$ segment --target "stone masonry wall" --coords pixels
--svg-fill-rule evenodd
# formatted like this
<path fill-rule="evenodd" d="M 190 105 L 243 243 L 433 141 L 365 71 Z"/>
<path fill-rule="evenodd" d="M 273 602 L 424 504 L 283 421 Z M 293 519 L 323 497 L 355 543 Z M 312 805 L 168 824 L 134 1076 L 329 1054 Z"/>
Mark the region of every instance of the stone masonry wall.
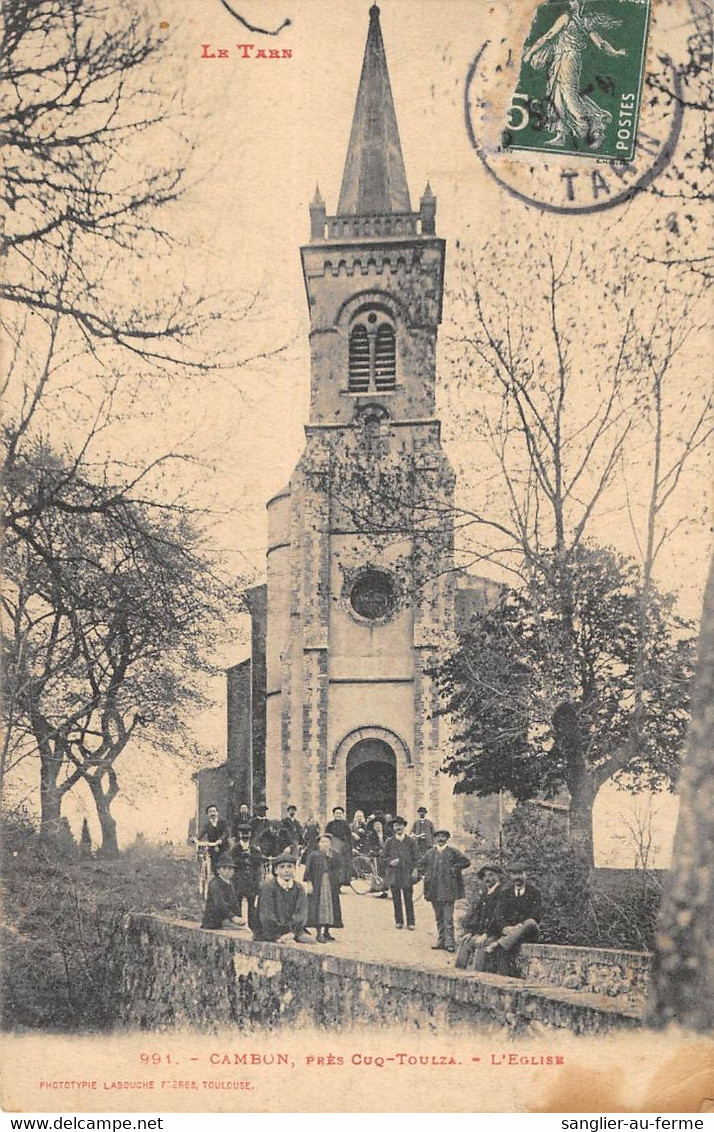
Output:
<path fill-rule="evenodd" d="M 647 993 L 651 956 L 646 952 L 539 944 L 527 944 L 522 947 L 519 959 L 519 971 L 522 978 L 594 994 L 620 998 L 636 1005 L 643 1002 Z"/>
<path fill-rule="evenodd" d="M 120 1018 L 126 1026 L 155 1029 L 190 1026 L 215 1029 L 231 1025 L 244 1030 L 306 1025 L 339 1029 L 361 1024 L 445 1032 L 456 1025 L 523 1033 L 561 1028 L 576 1033 L 592 1033 L 639 1026 L 638 1011 L 604 997 L 586 996 L 565 988 L 541 987 L 518 980 L 458 972 L 440 973 L 406 965 L 387 965 L 328 956 L 294 945 L 259 943 L 240 938 L 230 931 L 206 932 L 191 924 L 148 915 L 133 915 L 125 921 L 124 971 L 120 999 Z"/>

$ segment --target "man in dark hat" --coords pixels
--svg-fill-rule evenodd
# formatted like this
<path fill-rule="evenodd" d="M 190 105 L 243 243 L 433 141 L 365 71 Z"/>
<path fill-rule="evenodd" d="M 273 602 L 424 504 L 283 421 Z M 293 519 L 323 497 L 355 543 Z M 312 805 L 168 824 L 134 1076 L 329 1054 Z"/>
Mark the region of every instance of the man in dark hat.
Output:
<path fill-rule="evenodd" d="M 345 818 L 345 811 L 343 807 L 338 805 L 333 808 L 333 819 L 325 825 L 325 833 L 329 834 L 332 838 L 333 853 L 339 857 L 340 867 L 340 882 L 341 886 L 349 885 L 352 873 L 352 832 L 348 823 Z"/>
<path fill-rule="evenodd" d="M 251 812 L 246 802 L 239 805 L 238 811 L 234 818 L 232 830 L 234 839 L 237 840 L 239 836 L 239 831 L 241 826 L 250 826 L 251 822 Z"/>
<path fill-rule="evenodd" d="M 267 814 L 269 808 L 266 804 L 262 803 L 255 807 L 255 815 L 251 822 L 251 843 L 258 848 L 264 858 L 274 858 L 279 854 L 277 835 Z"/>
<path fill-rule="evenodd" d="M 262 855 L 259 849 L 251 843 L 251 828 L 248 823 L 238 826 L 238 839 L 233 849 L 233 858 L 235 869 L 233 884 L 238 906 L 238 915 L 242 914 L 242 903 L 246 899 L 248 924 L 251 929 L 255 927 L 257 898 L 262 878 Z"/>
<path fill-rule="evenodd" d="M 534 942 L 539 938 L 539 923 L 541 916 L 541 896 L 536 887 L 527 881 L 527 864 L 519 859 L 510 865 L 510 883 L 504 886 L 495 911 L 494 923 L 497 933 L 497 939 L 485 949 L 496 958 L 496 970 L 499 974 L 513 976 L 517 975 L 517 956 L 521 943 Z"/>
<path fill-rule="evenodd" d="M 434 825 L 426 816 L 429 810 L 424 806 L 420 806 L 417 811 L 418 817 L 412 827 L 411 833 L 416 839 L 420 853 L 424 854 L 427 850 L 431 849 L 434 844 L 435 834 Z"/>
<path fill-rule="evenodd" d="M 405 833 L 406 822 L 403 817 L 397 816 L 392 819 L 393 834 L 385 840 L 381 858 L 384 879 L 391 891 L 394 909 L 395 925 L 397 929 L 403 928 L 405 912 L 408 930 L 414 930 L 415 924 L 413 897 L 413 887 L 418 878 L 418 868 L 419 854 L 416 840 Z"/>
<path fill-rule="evenodd" d="M 209 884 L 201 927 L 205 929 L 215 930 L 223 928 L 243 927 L 246 921 L 240 917 L 240 910 L 232 884 L 235 866 L 230 854 L 224 854 L 217 859 L 215 864 L 217 875 L 212 878 Z"/>
<path fill-rule="evenodd" d="M 495 961 L 490 953 L 486 950 L 490 944 L 494 943 L 498 935 L 495 925 L 495 913 L 505 877 L 504 870 L 498 865 L 487 863 L 479 869 L 477 875 L 483 886 L 475 901 L 468 909 L 462 922 L 462 927 L 465 933 L 459 945 L 455 966 L 459 969 L 469 968 L 478 971 L 495 969 Z"/>
<path fill-rule="evenodd" d="M 456 900 L 465 898 L 463 871 L 470 866 L 470 859 L 448 843 L 450 839 L 450 831 L 446 829 L 437 829 L 434 834 L 434 846 L 428 849 L 419 866 L 419 871 L 424 877 L 424 899 L 433 905 L 437 929 L 437 941 L 432 949 L 455 952 L 454 919 L 454 905 Z"/>
<path fill-rule="evenodd" d="M 259 892 L 256 924 L 253 935 L 256 940 L 279 942 L 284 943 L 293 941 L 306 944 L 315 944 L 315 939 L 305 931 L 308 915 L 308 903 L 306 890 L 295 878 L 296 856 L 286 852 L 277 857 L 273 863 L 273 877 L 263 883 Z"/>

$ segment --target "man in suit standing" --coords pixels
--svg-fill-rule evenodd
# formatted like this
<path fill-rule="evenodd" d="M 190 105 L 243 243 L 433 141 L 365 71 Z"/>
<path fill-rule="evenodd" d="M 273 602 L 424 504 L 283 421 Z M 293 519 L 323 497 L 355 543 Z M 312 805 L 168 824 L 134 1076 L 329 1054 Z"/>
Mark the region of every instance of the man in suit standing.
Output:
<path fill-rule="evenodd" d="M 280 845 L 281 850 L 287 848 L 291 854 L 298 856 L 302 845 L 303 837 L 303 828 L 300 822 L 296 819 L 297 807 L 291 804 L 286 807 L 286 817 L 283 818 L 281 825 L 281 841 L 285 841 L 288 843 Z"/>
<path fill-rule="evenodd" d="M 404 925 L 404 916 L 406 912 L 406 922 L 408 930 L 414 930 L 415 924 L 413 897 L 413 887 L 418 878 L 419 851 L 415 839 L 405 834 L 406 822 L 404 818 L 398 816 L 392 819 L 393 834 L 385 842 L 381 857 L 384 879 L 392 894 L 396 929 L 402 929 Z"/>
<path fill-rule="evenodd" d="M 235 867 L 233 885 L 238 904 L 239 914 L 242 914 L 242 902 L 246 899 L 249 928 L 254 929 L 256 920 L 256 907 L 257 897 L 262 880 L 262 855 L 259 849 L 250 842 L 251 830 L 250 824 L 240 825 L 238 832 L 238 840 L 233 849 L 233 859 Z"/>
<path fill-rule="evenodd" d="M 539 922 L 541 918 L 541 896 L 537 888 L 527 881 L 527 864 L 521 860 L 513 862 L 510 868 L 511 882 L 504 887 L 496 908 L 494 923 L 499 937 L 485 949 L 496 957 L 497 973 L 510 976 L 516 975 L 516 961 L 520 945 L 525 942 L 535 942 L 539 937 Z"/>
<path fill-rule="evenodd" d="M 434 846 L 435 833 L 433 824 L 426 816 L 428 812 L 426 807 L 420 806 L 417 811 L 418 817 L 412 827 L 411 834 L 416 838 L 421 855 Z"/>
<path fill-rule="evenodd" d="M 454 919 L 454 904 L 457 899 L 464 899 L 465 893 L 462 872 L 471 865 L 469 858 L 455 848 L 449 845 L 450 831 L 442 828 L 434 832 L 434 846 L 427 851 L 418 869 L 424 876 L 424 898 L 432 904 L 435 916 L 438 936 L 437 941 L 432 949 L 455 952 Z"/>

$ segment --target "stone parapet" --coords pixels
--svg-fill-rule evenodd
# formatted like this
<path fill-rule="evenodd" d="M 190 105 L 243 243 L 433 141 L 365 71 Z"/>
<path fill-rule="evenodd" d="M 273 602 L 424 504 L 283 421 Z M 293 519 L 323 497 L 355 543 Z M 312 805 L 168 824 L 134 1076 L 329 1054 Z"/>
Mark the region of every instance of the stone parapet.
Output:
<path fill-rule="evenodd" d="M 123 975 L 118 1007 L 123 1024 L 153 1030 L 188 1026 L 217 1029 L 231 1025 L 243 1030 L 306 1025 L 343 1030 L 360 1024 L 442 1032 L 457 1026 L 528 1034 L 550 1030 L 565 1030 L 575 1033 L 597 1033 L 639 1026 L 639 1012 L 630 1005 L 614 1002 L 613 998 L 480 973 L 435 971 L 404 963 L 397 965 L 363 961 L 318 953 L 308 947 L 253 942 L 229 931 L 204 932 L 194 924 L 138 913 L 125 919 Z"/>
<path fill-rule="evenodd" d="M 651 961 L 650 953 L 615 949 L 605 949 L 545 944 L 527 944 L 522 947 L 518 961 L 520 974 L 526 980 L 555 985 L 572 990 L 613 997 L 638 1005 L 644 1001 L 647 992 Z"/>

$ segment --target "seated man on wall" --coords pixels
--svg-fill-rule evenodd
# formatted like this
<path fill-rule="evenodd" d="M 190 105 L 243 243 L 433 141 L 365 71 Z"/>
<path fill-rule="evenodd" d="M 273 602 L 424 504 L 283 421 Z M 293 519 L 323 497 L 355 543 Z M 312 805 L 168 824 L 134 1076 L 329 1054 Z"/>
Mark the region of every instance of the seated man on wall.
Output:
<path fill-rule="evenodd" d="M 305 931 L 308 915 L 308 900 L 306 890 L 295 878 L 296 856 L 286 852 L 277 857 L 273 863 L 273 876 L 262 884 L 258 897 L 257 922 L 254 931 L 254 940 L 286 943 L 294 941 L 300 943 L 315 944 L 315 939 Z"/>
<path fill-rule="evenodd" d="M 477 971 L 492 971 L 495 967 L 495 961 L 491 953 L 486 950 L 496 940 L 498 933 L 495 923 L 495 914 L 501 894 L 505 873 L 499 865 L 487 864 L 479 869 L 477 876 L 483 883 L 483 888 L 475 900 L 467 910 L 462 923 L 464 935 L 460 942 L 455 965 L 457 969 L 469 969 Z"/>
<path fill-rule="evenodd" d="M 223 854 L 215 863 L 217 875 L 212 878 L 209 884 L 201 927 L 205 929 L 218 930 L 216 929 L 242 927 L 246 921 L 239 916 L 240 908 L 232 883 L 235 867 L 231 855 Z"/>
<path fill-rule="evenodd" d="M 512 976 L 517 974 L 516 961 L 520 945 L 525 942 L 535 942 L 539 937 L 539 923 L 541 916 L 541 897 L 538 889 L 526 880 L 527 866 L 524 861 L 516 861 L 510 866 L 511 883 L 504 886 L 496 908 L 494 925 L 498 933 L 498 938 L 486 947 L 486 951 L 495 957 L 497 974 Z"/>

